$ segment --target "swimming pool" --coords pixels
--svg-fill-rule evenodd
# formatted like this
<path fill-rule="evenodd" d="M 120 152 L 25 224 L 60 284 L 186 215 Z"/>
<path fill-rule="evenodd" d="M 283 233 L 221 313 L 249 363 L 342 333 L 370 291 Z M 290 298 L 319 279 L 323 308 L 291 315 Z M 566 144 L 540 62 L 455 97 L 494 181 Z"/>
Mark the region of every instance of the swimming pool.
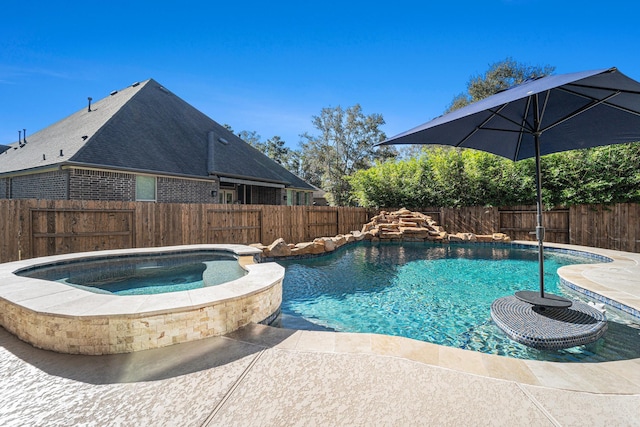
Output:
<path fill-rule="evenodd" d="M 36 267 L 20 271 L 19 275 L 27 277 L 59 282 L 94 293 L 124 295 L 146 295 L 190 290 L 217 285 L 244 277 L 246 271 L 240 265 L 236 257 L 231 254 L 215 251 L 193 251 L 164 254 L 154 254 L 130 255 L 126 257 L 99 257 Z"/>
<path fill-rule="evenodd" d="M 640 338 L 636 329 L 637 319 L 608 307 L 609 331 L 602 339 L 591 345 L 556 351 L 535 350 L 511 341 L 490 319 L 490 304 L 496 299 L 524 289 L 536 290 L 538 285 L 537 253 L 535 249 L 508 245 L 405 243 L 399 244 L 361 244 L 348 247 L 328 256 L 308 259 L 278 261 L 286 270 L 283 287 L 282 326 L 306 329 L 326 329 L 350 332 L 366 332 L 401 336 L 448 346 L 525 359 L 561 361 L 602 361 L 640 357 Z M 556 270 L 564 265 L 603 262 L 604 258 L 592 258 L 547 250 L 545 258 L 545 281 L 547 291 L 584 300 L 582 296 L 560 285 Z"/>

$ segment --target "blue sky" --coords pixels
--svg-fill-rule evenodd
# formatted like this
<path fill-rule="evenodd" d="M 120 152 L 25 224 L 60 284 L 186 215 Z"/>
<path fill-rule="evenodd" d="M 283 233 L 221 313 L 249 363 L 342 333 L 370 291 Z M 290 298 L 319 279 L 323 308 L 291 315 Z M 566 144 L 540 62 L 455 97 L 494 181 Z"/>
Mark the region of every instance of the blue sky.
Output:
<path fill-rule="evenodd" d="M 640 81 L 640 31 L 638 7 L 633 0 L 600 2 L 576 1 L 517 0 L 385 2 L 359 1 L 260 2 L 172 1 L 28 1 L 3 3 L 0 35 L 0 145 L 17 141 L 19 129 L 27 128 L 27 136 L 85 107 L 88 95 L 97 100 L 136 81 L 152 78 L 215 120 L 239 130 L 257 131 L 264 140 L 277 134 L 295 149 L 303 132 L 316 133 L 310 120 L 325 107 L 362 105 L 364 113 L 381 113 L 387 123 L 382 128 L 390 137 L 440 115 L 455 95 L 464 91 L 470 76 L 485 72 L 489 65 L 508 57 L 532 65 L 553 65 L 558 73 L 613 67 Z"/>

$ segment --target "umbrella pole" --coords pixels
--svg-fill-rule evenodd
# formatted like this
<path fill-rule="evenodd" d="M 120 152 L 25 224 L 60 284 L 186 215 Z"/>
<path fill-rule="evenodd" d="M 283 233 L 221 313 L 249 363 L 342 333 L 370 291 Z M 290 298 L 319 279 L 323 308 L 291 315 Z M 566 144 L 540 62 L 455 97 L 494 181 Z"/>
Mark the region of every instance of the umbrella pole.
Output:
<path fill-rule="evenodd" d="M 547 307 L 557 308 L 557 309 L 570 307 L 573 303 L 565 298 L 551 294 L 545 294 L 544 289 L 544 248 L 543 244 L 545 235 L 545 231 L 542 220 L 542 206 L 541 165 L 539 139 L 540 133 L 535 131 L 534 135 L 536 167 L 537 216 L 536 236 L 538 241 L 539 288 L 539 293 L 532 291 L 519 291 L 514 294 L 517 298 L 543 310 Z"/>
<path fill-rule="evenodd" d="M 538 242 L 539 285 L 540 289 L 540 298 L 545 298 L 544 289 L 544 250 L 543 243 L 545 235 L 545 229 L 543 226 L 542 209 L 541 165 L 539 139 L 540 135 L 537 131 L 534 135 L 535 147 L 536 173 L 537 210 L 537 218 L 536 235 Z"/>
<path fill-rule="evenodd" d="M 545 294 L 544 289 L 544 248 L 543 244 L 545 235 L 545 229 L 542 222 L 542 207 L 541 164 L 539 139 L 540 133 L 535 131 L 534 136 L 535 149 L 536 169 L 537 212 L 537 218 L 536 235 L 538 242 L 539 287 L 540 286 L 539 294 L 533 291 L 519 291 L 515 293 L 516 298 L 529 303 L 543 310 L 547 307 L 559 309 L 567 308 L 571 306 L 572 302 L 565 298 L 551 294 Z"/>
<path fill-rule="evenodd" d="M 544 286 L 544 245 L 545 229 L 543 225 L 541 170 L 540 141 L 540 115 L 537 96 L 533 96 L 534 120 L 534 125 L 535 131 L 533 131 L 536 167 L 537 218 L 536 235 L 538 242 L 539 289 L 539 295 L 532 291 L 519 291 L 515 293 L 516 298 L 529 303 L 543 310 L 547 307 L 562 308 L 566 308 L 571 306 L 572 302 L 568 299 L 551 294 L 545 295 Z"/>

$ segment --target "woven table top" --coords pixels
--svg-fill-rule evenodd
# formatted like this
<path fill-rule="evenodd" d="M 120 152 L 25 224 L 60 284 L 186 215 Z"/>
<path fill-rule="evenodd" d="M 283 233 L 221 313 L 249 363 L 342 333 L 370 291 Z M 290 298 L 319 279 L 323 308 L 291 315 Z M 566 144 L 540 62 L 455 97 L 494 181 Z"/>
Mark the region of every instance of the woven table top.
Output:
<path fill-rule="evenodd" d="M 491 306 L 491 316 L 494 322 L 513 340 L 533 348 L 547 350 L 553 350 L 567 348 L 590 343 L 596 341 L 606 332 L 607 324 L 605 315 L 593 307 L 578 301 L 573 301 L 572 307 L 561 309 L 536 307 L 513 296 L 507 296 L 494 301 Z"/>

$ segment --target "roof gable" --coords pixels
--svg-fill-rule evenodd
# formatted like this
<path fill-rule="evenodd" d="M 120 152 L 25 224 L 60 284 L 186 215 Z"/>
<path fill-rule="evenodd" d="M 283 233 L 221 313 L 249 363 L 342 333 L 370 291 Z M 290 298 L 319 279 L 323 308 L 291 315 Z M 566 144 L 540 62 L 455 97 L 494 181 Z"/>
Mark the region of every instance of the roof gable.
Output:
<path fill-rule="evenodd" d="M 16 150 L 8 150 L 11 160 L 0 153 L 0 173 L 62 163 L 114 168 L 137 171 L 207 177 L 211 174 L 278 183 L 297 188 L 313 190 L 311 186 L 204 114 L 166 89 L 152 78 L 144 82 L 116 92 L 92 105 L 91 112 L 84 109 L 29 137 L 28 144 Z M 208 163 L 209 150 L 208 135 L 211 131 L 216 135 L 212 162 Z M 219 142 L 220 137 L 226 143 Z"/>
<path fill-rule="evenodd" d="M 91 139 L 71 160 L 80 163 L 102 165 L 119 168 L 200 176 L 207 176 L 206 163 L 206 129 L 210 128 L 212 120 L 173 94 L 153 80 L 148 80 L 135 96 L 131 97 L 107 123 L 97 131 Z"/>

